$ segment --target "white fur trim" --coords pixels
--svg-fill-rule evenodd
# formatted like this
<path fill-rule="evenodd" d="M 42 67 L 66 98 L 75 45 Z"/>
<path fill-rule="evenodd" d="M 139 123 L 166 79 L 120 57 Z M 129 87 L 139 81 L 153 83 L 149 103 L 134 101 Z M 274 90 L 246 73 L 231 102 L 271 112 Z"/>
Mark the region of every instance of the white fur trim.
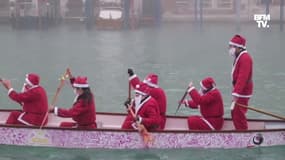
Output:
<path fill-rule="evenodd" d="M 207 90 L 207 88 L 203 85 L 202 81 L 200 81 L 200 85 L 203 90 Z"/>
<path fill-rule="evenodd" d="M 75 83 L 74 82 L 73 87 L 82 88 L 88 88 L 89 86 L 89 84 L 79 84 Z"/>
<path fill-rule="evenodd" d="M 247 53 L 247 50 L 243 50 L 245 51 L 242 51 L 236 59 L 233 65 L 231 73 L 232 77 L 233 80 L 233 74 L 236 67 L 236 65 L 241 56 L 245 53 Z"/>
<path fill-rule="evenodd" d="M 134 122 L 131 124 L 134 129 L 137 130 L 138 130 L 137 124 Z"/>
<path fill-rule="evenodd" d="M 205 119 L 206 118 L 201 117 L 201 119 L 212 129 L 210 130 L 215 130 L 215 129 L 210 123 L 210 122 Z"/>
<path fill-rule="evenodd" d="M 235 70 L 236 66 L 237 63 L 240 58 L 243 54 L 247 53 L 247 50 L 245 50 L 241 52 L 235 61 L 234 65 L 233 63 L 232 73 L 231 71 L 232 78 L 233 80 L 233 74 Z M 233 92 L 232 95 L 237 97 L 244 98 L 249 98 L 253 95 L 243 95 Z"/>
<path fill-rule="evenodd" d="M 141 91 L 137 90 L 135 90 L 135 94 L 136 93 L 140 94 L 144 96 L 147 95 L 147 94 Z"/>
<path fill-rule="evenodd" d="M 55 106 L 54 109 L 54 114 L 57 115 L 58 115 L 58 107 Z"/>
<path fill-rule="evenodd" d="M 28 85 L 33 86 L 35 85 L 28 79 L 28 78 L 27 76 L 25 80 Z"/>
<path fill-rule="evenodd" d="M 242 45 L 235 43 L 230 41 L 229 44 L 230 45 L 231 45 L 245 49 L 246 49 L 246 47 Z"/>
<path fill-rule="evenodd" d="M 26 121 L 21 118 L 25 115 L 25 112 L 24 112 L 22 113 L 21 113 L 17 120 L 24 124 L 29 126 L 33 126 L 33 125 Z"/>
<path fill-rule="evenodd" d="M 8 91 L 8 95 L 13 91 L 15 90 L 12 88 L 11 87 Z"/>
<path fill-rule="evenodd" d="M 149 86 L 154 88 L 158 88 L 159 86 L 147 80 L 143 80 L 143 83 L 147 84 Z"/>
<path fill-rule="evenodd" d="M 138 76 L 135 74 L 129 77 L 129 81 L 130 81 L 136 77 Z"/>
<path fill-rule="evenodd" d="M 29 88 L 29 90 L 40 86 L 38 85 L 33 85 L 33 86 Z"/>
<path fill-rule="evenodd" d="M 249 98 L 253 95 L 242 95 L 234 92 L 233 94 L 232 92 L 232 96 L 234 96 L 242 98 Z"/>
<path fill-rule="evenodd" d="M 149 100 L 150 100 L 151 96 L 147 97 L 143 102 L 142 101 L 138 107 L 135 107 L 135 114 L 137 114 L 140 109 L 143 105 L 145 103 Z"/>

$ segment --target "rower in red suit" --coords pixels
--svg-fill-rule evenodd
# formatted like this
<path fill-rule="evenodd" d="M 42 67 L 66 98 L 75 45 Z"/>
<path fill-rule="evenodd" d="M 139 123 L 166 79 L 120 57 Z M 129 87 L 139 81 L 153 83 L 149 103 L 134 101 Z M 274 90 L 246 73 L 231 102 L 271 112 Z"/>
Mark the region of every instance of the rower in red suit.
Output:
<path fill-rule="evenodd" d="M 129 101 L 125 102 L 126 107 L 131 107 L 136 116 L 136 118 L 135 119 L 129 110 L 127 116 L 125 119 L 123 123 L 121 128 L 124 129 L 137 129 L 136 124 L 137 123 L 143 124 L 148 131 L 151 131 L 159 129 L 160 121 L 159 110 L 158 105 L 155 99 L 150 96 L 148 91 L 148 87 L 146 84 L 142 83 L 135 86 L 135 97 L 130 104 Z"/>
<path fill-rule="evenodd" d="M 188 91 L 189 95 L 192 99 L 193 100 L 185 100 L 179 103 L 181 103 L 186 104 L 184 105 L 193 109 L 200 109 L 201 116 L 195 115 L 197 116 L 190 116 L 188 119 L 188 125 L 189 129 L 194 130 L 219 130 L 222 128 L 224 120 L 223 118 L 224 112 L 223 100 L 220 92 L 216 87 L 214 80 L 210 77 L 207 77 L 200 82 L 201 90 L 201 95 L 195 88 L 192 82 L 189 83 L 189 87 Z"/>
<path fill-rule="evenodd" d="M 129 82 L 132 86 L 134 88 L 137 84 L 144 83 L 148 85 L 149 89 L 149 95 L 154 98 L 157 102 L 159 107 L 160 117 L 160 129 L 164 129 L 165 128 L 166 118 L 167 100 L 166 94 L 162 88 L 158 86 L 158 76 L 155 74 L 151 73 L 147 75 L 143 81 L 142 83 L 139 78 L 134 72 L 132 69 L 128 69 L 129 78 Z"/>
<path fill-rule="evenodd" d="M 47 123 L 47 119 L 46 118 L 44 123 L 43 123 L 45 115 L 48 109 L 48 100 L 45 89 L 39 84 L 40 82 L 40 78 L 37 74 L 33 73 L 31 73 L 26 75 L 25 82 L 23 86 L 23 88 L 21 92 L 16 92 L 12 87 L 10 80 L 3 80 L 2 83 L 8 91 L 8 96 L 14 101 L 18 102 L 22 107 L 22 111 L 12 111 L 6 121 L 6 124 L 19 124 L 31 126 L 40 126 L 41 124 L 45 125 Z"/>
<path fill-rule="evenodd" d="M 76 122 L 63 122 L 59 125 L 62 127 L 82 128 L 86 129 L 90 129 L 97 128 L 96 121 L 96 116 L 95 101 L 89 85 L 87 81 L 87 77 L 81 77 L 79 76 L 76 78 L 73 77 L 68 69 L 67 73 L 69 74 L 70 80 L 76 96 L 72 107 L 69 109 L 60 108 L 55 106 L 53 108 L 55 115 L 62 117 L 70 117 Z"/>

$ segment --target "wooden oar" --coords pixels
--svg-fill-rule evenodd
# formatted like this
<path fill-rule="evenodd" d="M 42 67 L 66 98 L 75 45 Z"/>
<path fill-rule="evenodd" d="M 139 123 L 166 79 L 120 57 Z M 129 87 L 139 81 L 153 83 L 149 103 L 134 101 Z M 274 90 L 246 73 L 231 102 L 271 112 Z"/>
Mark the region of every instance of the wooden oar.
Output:
<path fill-rule="evenodd" d="M 68 78 L 68 75 L 66 73 L 59 79 L 60 81 L 58 88 L 57 86 L 56 92 L 52 100 L 51 105 L 52 106 L 54 106 L 56 104 L 58 97 L 59 94 L 61 90 L 64 85 L 66 78 Z M 43 120 L 41 124 L 40 129 L 42 129 L 42 127 L 43 127 L 46 120 L 48 116 L 49 112 L 49 107 L 48 109 Z"/>
<path fill-rule="evenodd" d="M 182 103 L 181 103 L 185 98 L 188 93 L 188 91 L 189 87 L 188 86 L 183 96 L 179 102 L 178 106 L 176 110 L 175 115 L 177 114 L 178 110 L 179 110 Z"/>
<path fill-rule="evenodd" d="M 154 141 L 152 136 L 148 131 L 143 124 L 137 123 L 138 130 L 143 139 L 143 140 L 146 145 L 154 143 L 152 142 Z M 128 107 L 128 109 L 134 119 L 136 119 L 136 114 L 133 112 L 132 107 Z M 128 95 L 128 100 L 131 100 L 131 85 L 129 82 Z"/>
<path fill-rule="evenodd" d="M 247 106 L 242 104 L 236 103 L 238 106 L 242 107 L 255 111 L 266 115 L 271 116 L 275 118 L 277 118 L 285 121 L 285 117 L 274 114 L 269 112 L 254 108 L 255 107 Z"/>
<path fill-rule="evenodd" d="M 129 82 L 128 91 L 128 99 L 130 103 L 131 101 L 131 84 Z"/>
<path fill-rule="evenodd" d="M 137 123 L 136 124 L 138 128 L 138 130 L 143 139 L 143 140 L 146 145 L 154 143 L 152 142 L 154 141 L 152 136 L 148 131 L 143 124 Z M 132 115 L 135 120 L 136 118 L 136 116 L 131 107 L 128 108 L 128 109 L 131 114 Z"/>

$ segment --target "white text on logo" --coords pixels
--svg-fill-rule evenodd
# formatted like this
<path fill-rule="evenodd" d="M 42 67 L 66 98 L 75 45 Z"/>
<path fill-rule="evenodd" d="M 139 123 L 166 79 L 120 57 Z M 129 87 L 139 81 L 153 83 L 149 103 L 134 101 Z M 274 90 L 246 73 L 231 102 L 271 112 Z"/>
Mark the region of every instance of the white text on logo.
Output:
<path fill-rule="evenodd" d="M 267 14 L 254 14 L 254 20 L 257 22 L 258 28 L 269 28 L 269 24 L 268 23 L 270 20 L 270 14 L 265 15 Z"/>

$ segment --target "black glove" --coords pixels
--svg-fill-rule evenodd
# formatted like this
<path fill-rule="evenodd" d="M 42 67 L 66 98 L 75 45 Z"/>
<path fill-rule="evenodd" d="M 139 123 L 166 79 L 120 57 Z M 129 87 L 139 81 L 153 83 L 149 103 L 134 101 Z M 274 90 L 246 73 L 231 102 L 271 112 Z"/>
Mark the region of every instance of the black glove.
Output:
<path fill-rule="evenodd" d="M 133 69 L 130 69 L 129 67 L 128 72 L 129 76 L 133 76 L 134 74 L 134 73 Z"/>
<path fill-rule="evenodd" d="M 131 101 L 131 99 L 129 97 L 124 103 L 125 106 L 128 110 L 128 105 L 130 105 Z"/>

